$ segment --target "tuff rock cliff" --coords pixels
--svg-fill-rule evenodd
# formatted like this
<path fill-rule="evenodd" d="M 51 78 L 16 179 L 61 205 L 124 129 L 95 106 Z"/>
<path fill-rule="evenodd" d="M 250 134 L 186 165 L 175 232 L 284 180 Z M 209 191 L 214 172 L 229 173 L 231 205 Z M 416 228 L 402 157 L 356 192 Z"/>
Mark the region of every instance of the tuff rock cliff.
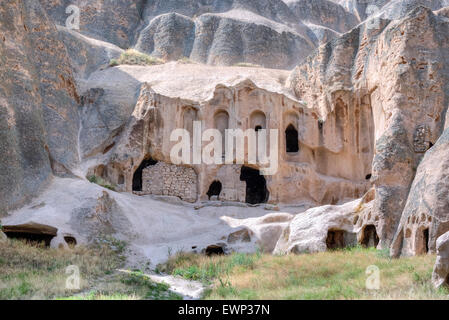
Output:
<path fill-rule="evenodd" d="M 263 0 L 101 1 L 9 0 L 0 2 L 0 170 L 0 208 L 4 229 L 37 232 L 55 229 L 51 246 L 63 245 L 65 235 L 85 244 L 104 232 L 128 241 L 134 254 L 129 260 L 150 259 L 154 264 L 166 258 L 167 248 L 205 250 L 212 244 L 229 250 L 252 251 L 257 246 L 268 252 L 295 253 L 319 251 L 357 243 L 391 249 L 393 256 L 439 252 L 434 282 L 442 285 L 447 268 L 445 238 L 437 239 L 449 230 L 446 193 L 447 131 L 449 35 L 449 1 L 345 0 L 341 1 Z M 209 128 L 279 129 L 279 169 L 274 176 L 260 177 L 258 165 L 174 165 L 170 159 L 170 133 L 177 128 L 191 129 L 194 120 Z M 128 47 L 164 59 L 167 63 L 156 66 L 109 66 L 109 61 L 120 56 Z M 66 28 L 67 6 L 74 5 L 80 8 L 80 31 Z M 93 175 L 110 184 L 115 191 L 107 190 L 86 180 Z M 237 63 L 252 63 L 266 68 L 237 67 Z M 190 57 L 189 64 L 177 60 Z"/>

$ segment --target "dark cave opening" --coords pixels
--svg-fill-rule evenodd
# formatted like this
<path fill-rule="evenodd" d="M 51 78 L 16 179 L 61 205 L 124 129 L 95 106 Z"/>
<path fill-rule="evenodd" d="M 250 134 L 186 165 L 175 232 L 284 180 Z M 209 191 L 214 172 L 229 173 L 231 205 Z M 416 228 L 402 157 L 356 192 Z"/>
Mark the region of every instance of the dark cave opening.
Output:
<path fill-rule="evenodd" d="M 262 126 L 259 125 L 255 127 L 255 131 L 257 132 L 262 130 L 263 129 Z"/>
<path fill-rule="evenodd" d="M 4 232 L 8 238 L 13 239 L 25 241 L 27 243 L 33 245 L 44 243 L 46 247 L 50 247 L 51 240 L 55 237 L 53 235 L 41 234 L 37 234 L 21 232 Z"/>
<path fill-rule="evenodd" d="M 57 235 L 57 229 L 49 226 L 36 224 L 25 224 L 27 225 L 7 226 L 3 226 L 3 231 L 7 237 L 11 239 L 21 240 L 31 245 L 38 245 L 43 244 L 47 247 L 50 247 L 51 240 Z"/>
<path fill-rule="evenodd" d="M 424 229 L 423 232 L 423 243 L 424 241 L 423 245 L 424 253 L 428 253 L 429 251 L 429 229 Z"/>
<path fill-rule="evenodd" d="M 376 229 L 377 228 L 373 225 L 368 225 L 363 229 L 362 233 L 361 244 L 365 247 L 377 247 L 380 239 L 379 238 Z"/>
<path fill-rule="evenodd" d="M 293 125 L 290 124 L 287 128 L 285 132 L 286 140 L 286 152 L 289 153 L 295 153 L 299 151 L 299 143 L 298 132 Z"/>
<path fill-rule="evenodd" d="M 68 246 L 71 247 L 75 247 L 77 244 L 77 242 L 75 238 L 71 236 L 65 236 L 64 239 Z"/>
<path fill-rule="evenodd" d="M 369 175 L 366 175 L 365 179 L 368 180 L 370 180 L 372 178 L 372 174 L 367 174 Z"/>
<path fill-rule="evenodd" d="M 219 181 L 214 181 L 210 186 L 208 191 L 207 194 L 210 201 L 211 197 L 215 196 L 219 197 L 220 194 L 222 190 L 222 183 Z"/>
<path fill-rule="evenodd" d="M 246 182 L 246 202 L 250 204 L 255 204 L 266 203 L 269 198 L 269 192 L 267 188 L 266 178 L 262 175 L 261 175 L 259 170 L 243 166 L 241 170 L 240 180 Z"/>
<path fill-rule="evenodd" d="M 143 170 L 148 167 L 154 165 L 155 165 L 159 162 L 149 158 L 145 158 L 142 162 L 141 164 L 135 172 L 133 176 L 133 191 L 142 191 L 142 183 L 143 185 L 142 176 Z"/>
<path fill-rule="evenodd" d="M 225 253 L 223 246 L 217 245 L 211 245 L 207 247 L 205 251 L 206 256 L 220 255 L 224 255 Z"/>
<path fill-rule="evenodd" d="M 329 230 L 328 233 L 326 241 L 327 248 L 331 250 L 346 248 L 345 239 L 345 231 L 339 230 Z"/>

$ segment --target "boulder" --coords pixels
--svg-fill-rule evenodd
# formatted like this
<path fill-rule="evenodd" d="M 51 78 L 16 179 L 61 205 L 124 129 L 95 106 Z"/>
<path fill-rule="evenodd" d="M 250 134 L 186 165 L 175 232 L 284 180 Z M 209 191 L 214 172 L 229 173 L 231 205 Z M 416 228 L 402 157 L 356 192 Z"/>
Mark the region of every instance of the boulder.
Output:
<path fill-rule="evenodd" d="M 310 209 L 302 213 L 296 215 L 280 237 L 274 250 L 274 254 L 287 254 L 291 253 L 298 254 L 304 253 L 323 252 L 329 249 L 349 247 L 357 244 L 357 234 L 361 229 L 354 224 L 355 218 L 359 213 L 361 202 L 359 199 L 340 206 L 326 206 Z"/>
<path fill-rule="evenodd" d="M 449 232 L 448 232 L 438 238 L 437 243 L 437 257 L 432 276 L 432 282 L 435 287 L 449 286 Z"/>

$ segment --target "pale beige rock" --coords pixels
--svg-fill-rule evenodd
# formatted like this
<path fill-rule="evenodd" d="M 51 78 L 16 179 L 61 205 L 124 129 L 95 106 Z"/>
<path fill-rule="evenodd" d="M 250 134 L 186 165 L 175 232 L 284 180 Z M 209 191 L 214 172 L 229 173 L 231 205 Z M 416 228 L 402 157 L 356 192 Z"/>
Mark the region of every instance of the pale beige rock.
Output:
<path fill-rule="evenodd" d="M 349 134 L 353 127 L 344 128 L 340 125 L 345 121 L 338 112 L 330 112 L 328 116 L 331 120 L 321 126 L 316 110 L 309 108 L 293 97 L 282 81 L 288 76 L 285 71 L 250 68 L 222 67 L 213 68 L 209 66 L 170 63 L 162 66 L 146 67 L 125 66 L 94 73 L 87 84 L 91 88 L 103 88 L 106 93 L 120 88 L 121 101 L 140 88 L 140 94 L 136 101 L 128 100 L 128 110 L 134 104 L 134 109 L 123 132 L 114 138 L 97 141 L 95 145 L 102 145 L 106 155 L 99 152 L 93 158 L 102 161 L 96 166 L 107 167 L 108 176 L 102 177 L 118 185 L 122 185 L 118 179 L 122 176 L 125 181 L 119 190 L 131 192 L 133 188 L 133 176 L 143 160 L 150 157 L 154 160 L 170 163 L 170 152 L 175 143 L 170 141 L 170 135 L 175 129 L 185 128 L 191 133 L 193 120 L 201 121 L 204 129 L 216 128 L 219 117 L 225 116 L 228 128 L 245 130 L 255 128 L 257 120 L 263 128 L 279 130 L 279 168 L 275 175 L 266 177 L 268 203 L 293 203 L 334 204 L 361 196 L 372 186 L 366 176 L 371 173 L 372 149 L 373 141 L 358 124 L 353 124 L 357 134 Z M 214 181 L 218 181 L 223 185 L 219 200 L 246 202 L 246 184 L 241 178 L 242 165 L 201 165 L 190 166 L 198 173 L 198 198 L 206 201 L 209 188 Z M 285 132 L 289 125 L 293 125 L 298 132 L 299 153 L 286 153 Z M 363 119 L 370 117 L 362 110 L 347 116 L 348 118 L 358 116 Z M 104 113 L 117 112 L 117 103 L 106 103 L 112 107 Z M 114 102 L 118 93 L 116 92 L 107 98 Z M 135 85 L 127 81 L 130 77 L 137 81 Z M 346 135 L 353 136 L 345 146 Z M 360 138 L 358 145 L 354 140 L 358 134 Z M 94 172 L 96 167 L 90 167 L 88 172 Z M 117 134 L 111 131 L 109 138 Z M 257 165 L 252 165 L 256 170 L 261 168 Z M 272 108 L 275 104 L 283 108 Z M 107 148 L 114 141 L 115 146 Z M 166 195 L 176 195 L 174 191 Z M 90 143 L 88 139 L 82 143 Z"/>
<path fill-rule="evenodd" d="M 449 52 L 447 35 L 449 30 L 447 20 L 438 17 L 430 10 L 419 6 L 399 20 L 391 20 L 380 19 L 378 26 L 365 23 L 323 46 L 302 65 L 293 72 L 289 79 L 291 87 L 296 93 L 297 98 L 306 102 L 309 107 L 314 109 L 327 127 L 336 120 L 329 118 L 330 111 L 341 115 L 336 119 L 344 119 L 341 124 L 336 123 L 337 128 L 341 128 L 343 139 L 334 133 L 330 134 L 324 130 L 324 141 L 331 141 L 342 149 L 361 144 L 357 149 L 358 154 L 371 158 L 367 175 L 376 188 L 376 192 L 373 206 L 373 215 L 379 219 L 378 228 L 381 247 L 388 248 L 393 240 L 416 169 L 423 155 L 438 138 L 442 131 L 444 111 L 447 107 L 447 68 L 444 62 Z M 427 48 L 426 52 L 420 49 Z"/>
<path fill-rule="evenodd" d="M 356 244 L 356 235 L 359 230 L 354 224 L 354 220 L 360 205 L 360 200 L 356 200 L 340 206 L 327 206 L 315 208 L 306 211 L 295 216 L 280 238 L 273 253 L 280 254 L 286 254 L 291 253 L 298 254 L 305 253 L 322 252 L 328 250 L 327 240 L 329 236 L 330 232 L 342 232 L 346 241 L 343 246 L 350 246 Z"/>
<path fill-rule="evenodd" d="M 7 241 L 7 237 L 1 230 L 0 232 L 0 242 L 5 242 Z"/>
<path fill-rule="evenodd" d="M 228 223 L 232 228 L 239 228 L 243 227 L 251 232 L 251 240 L 254 241 L 256 246 L 263 252 L 272 253 L 275 248 L 279 238 L 284 231 L 289 225 L 294 216 L 288 213 L 273 213 L 260 217 L 240 220 L 229 217 L 223 217 L 222 219 Z"/>
<path fill-rule="evenodd" d="M 449 287 L 449 232 L 445 233 L 445 234 L 438 238 L 437 243 L 437 257 L 432 277 L 432 282 L 435 287 L 440 287 L 445 285 Z"/>

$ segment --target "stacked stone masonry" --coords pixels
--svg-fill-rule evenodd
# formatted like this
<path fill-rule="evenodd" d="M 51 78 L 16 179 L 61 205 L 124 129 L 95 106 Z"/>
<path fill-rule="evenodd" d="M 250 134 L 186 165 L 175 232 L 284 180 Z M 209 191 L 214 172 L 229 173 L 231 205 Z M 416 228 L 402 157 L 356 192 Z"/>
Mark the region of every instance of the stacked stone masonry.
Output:
<path fill-rule="evenodd" d="M 189 202 L 196 202 L 197 198 L 197 175 L 193 169 L 191 168 L 159 162 L 155 166 L 150 166 L 143 170 L 142 179 L 143 180 L 142 191 L 145 194 L 172 196 L 178 197 L 183 200 Z"/>

